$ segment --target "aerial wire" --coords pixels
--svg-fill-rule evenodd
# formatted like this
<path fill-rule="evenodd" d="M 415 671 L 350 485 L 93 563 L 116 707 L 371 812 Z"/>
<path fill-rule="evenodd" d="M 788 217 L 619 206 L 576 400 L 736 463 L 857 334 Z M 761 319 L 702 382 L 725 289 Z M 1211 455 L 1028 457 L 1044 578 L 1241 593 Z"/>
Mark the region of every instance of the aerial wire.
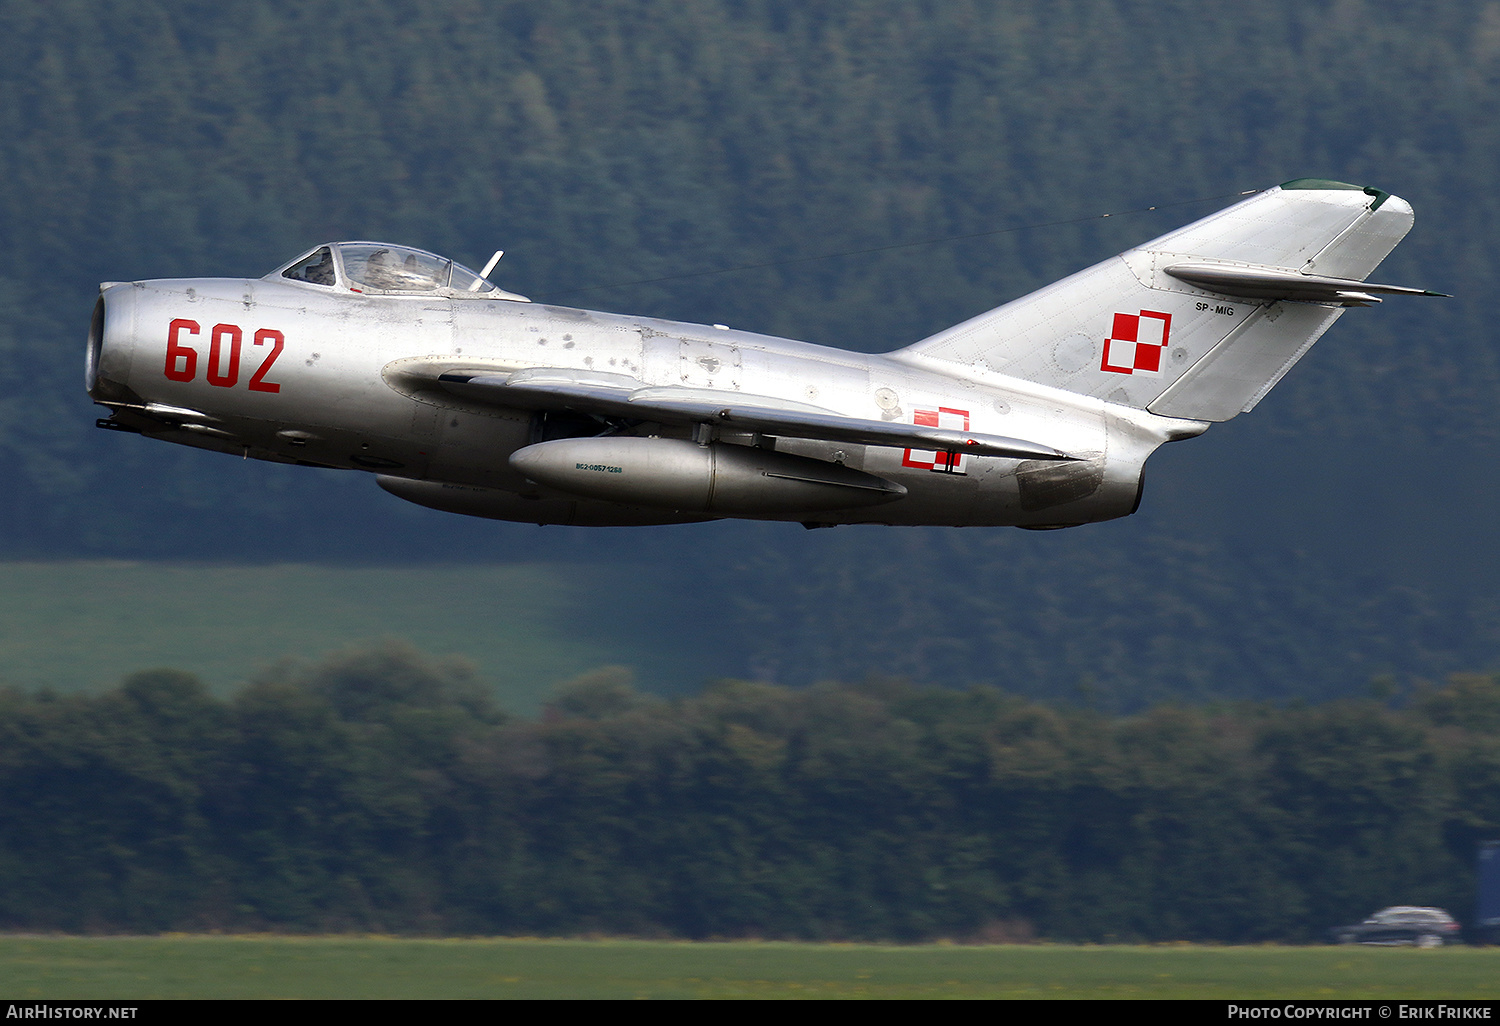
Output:
<path fill-rule="evenodd" d="M 683 280 L 750 270 L 771 268 L 845 257 L 856 256 L 963 241 L 1025 231 L 1071 225 L 1109 218 L 1149 212 L 1184 205 L 1252 195 L 1263 190 L 1251 189 L 1237 192 L 1170 202 L 1129 210 L 1090 215 L 1062 220 L 1002 228 L 966 234 L 852 250 L 799 257 L 629 281 L 590 286 L 549 293 L 535 298 L 542 301 L 596 291 Z"/>

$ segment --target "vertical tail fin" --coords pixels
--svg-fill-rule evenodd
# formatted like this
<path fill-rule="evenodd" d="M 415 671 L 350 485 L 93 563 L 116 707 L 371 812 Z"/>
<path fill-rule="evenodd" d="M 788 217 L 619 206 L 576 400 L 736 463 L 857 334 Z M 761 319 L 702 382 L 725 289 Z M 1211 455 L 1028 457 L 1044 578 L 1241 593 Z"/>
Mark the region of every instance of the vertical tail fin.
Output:
<path fill-rule="evenodd" d="M 1251 409 L 1349 306 L 1379 303 L 1377 292 L 1415 293 L 1421 290 L 1364 284 L 1366 278 L 1412 227 L 1413 213 L 1407 202 L 1378 190 L 1315 179 L 1301 179 L 1276 187 L 908 347 L 901 355 L 993 371 L 1173 417 L 1221 422 Z"/>

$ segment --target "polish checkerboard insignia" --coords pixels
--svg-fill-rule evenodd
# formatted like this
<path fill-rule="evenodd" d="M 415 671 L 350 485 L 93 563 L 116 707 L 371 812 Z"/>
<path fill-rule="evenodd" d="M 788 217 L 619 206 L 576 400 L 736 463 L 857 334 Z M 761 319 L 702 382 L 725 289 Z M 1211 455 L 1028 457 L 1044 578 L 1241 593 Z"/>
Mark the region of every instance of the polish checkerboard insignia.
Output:
<path fill-rule="evenodd" d="M 1144 373 L 1155 374 L 1160 372 L 1163 354 L 1169 342 L 1171 314 L 1141 309 L 1137 314 L 1115 313 L 1111 335 L 1105 340 L 1101 370 L 1124 374 Z"/>
<path fill-rule="evenodd" d="M 957 474 L 965 474 L 966 456 L 960 453 L 936 452 L 906 449 L 901 464 L 905 467 Z M 922 426 L 946 428 L 965 431 L 969 431 L 969 411 L 939 407 L 935 410 L 914 410 L 913 423 Z"/>

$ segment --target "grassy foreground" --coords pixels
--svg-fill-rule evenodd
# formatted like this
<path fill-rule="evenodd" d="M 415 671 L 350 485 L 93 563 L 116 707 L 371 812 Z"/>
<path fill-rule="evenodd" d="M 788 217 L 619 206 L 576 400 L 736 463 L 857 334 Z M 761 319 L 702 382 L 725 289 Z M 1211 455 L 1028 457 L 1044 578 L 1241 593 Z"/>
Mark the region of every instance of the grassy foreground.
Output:
<path fill-rule="evenodd" d="M 0 999 L 169 998 L 906 998 L 1241 998 L 1500 999 L 1500 948 L 1446 950 L 1174 946 L 911 946 L 492 939 L 297 938 L 220 936 L 169 936 L 128 938 L 0 937 Z"/>

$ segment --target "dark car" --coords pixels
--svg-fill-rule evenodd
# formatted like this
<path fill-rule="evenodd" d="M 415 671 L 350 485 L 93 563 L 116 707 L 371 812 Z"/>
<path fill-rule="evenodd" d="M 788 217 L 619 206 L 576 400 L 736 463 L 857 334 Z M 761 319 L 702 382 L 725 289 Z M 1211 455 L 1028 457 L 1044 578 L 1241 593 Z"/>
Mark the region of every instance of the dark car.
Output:
<path fill-rule="evenodd" d="M 1459 941 L 1460 926 L 1445 910 L 1430 907 L 1394 906 L 1379 911 L 1359 924 L 1335 928 L 1331 932 L 1333 942 L 1341 944 L 1412 945 L 1422 948 L 1432 948 Z"/>

